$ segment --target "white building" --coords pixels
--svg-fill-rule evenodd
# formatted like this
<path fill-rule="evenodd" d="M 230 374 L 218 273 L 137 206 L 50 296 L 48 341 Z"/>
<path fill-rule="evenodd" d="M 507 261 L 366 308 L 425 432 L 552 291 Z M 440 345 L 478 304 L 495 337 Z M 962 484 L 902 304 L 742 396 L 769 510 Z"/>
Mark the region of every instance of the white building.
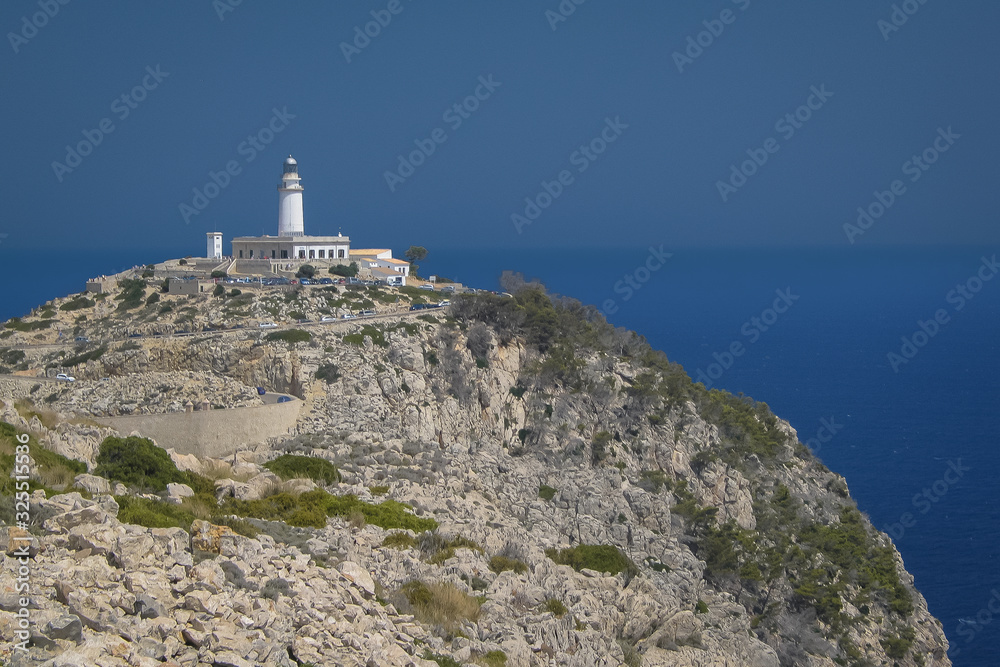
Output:
<path fill-rule="evenodd" d="M 223 236 L 221 232 L 207 232 L 207 253 L 206 257 L 217 259 L 222 259 L 223 240 L 222 242 Z"/>
<path fill-rule="evenodd" d="M 290 155 L 284 162 L 281 182 L 278 186 L 279 197 L 278 236 L 237 237 L 232 240 L 232 252 L 234 259 L 305 260 L 309 259 L 340 260 L 347 262 L 350 256 L 350 238 L 341 234 L 334 236 L 306 236 L 304 230 L 303 203 L 303 190 L 297 170 L 297 163 Z"/>

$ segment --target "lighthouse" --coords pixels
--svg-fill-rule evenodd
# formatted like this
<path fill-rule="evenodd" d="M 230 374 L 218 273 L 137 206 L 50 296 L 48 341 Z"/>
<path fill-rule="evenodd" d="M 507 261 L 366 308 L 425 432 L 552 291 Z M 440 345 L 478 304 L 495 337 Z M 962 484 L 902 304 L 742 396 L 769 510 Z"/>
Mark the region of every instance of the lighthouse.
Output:
<path fill-rule="evenodd" d="M 278 236 L 285 237 L 293 237 L 304 236 L 303 203 L 303 188 L 300 184 L 300 178 L 297 171 L 297 161 L 290 155 L 284 162 L 281 182 L 278 186 L 279 198 L 279 211 Z"/>

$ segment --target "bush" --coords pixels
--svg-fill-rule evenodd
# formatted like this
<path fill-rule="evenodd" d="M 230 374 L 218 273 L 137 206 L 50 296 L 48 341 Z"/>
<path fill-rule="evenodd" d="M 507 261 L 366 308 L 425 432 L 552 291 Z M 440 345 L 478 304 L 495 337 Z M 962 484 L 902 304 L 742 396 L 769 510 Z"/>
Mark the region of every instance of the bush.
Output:
<path fill-rule="evenodd" d="M 29 481 L 29 490 L 44 489 L 49 496 L 56 492 L 46 485 L 53 484 L 69 486 L 76 475 L 87 472 L 87 464 L 68 458 L 44 448 L 29 433 L 28 452 L 32 462 L 31 469 L 32 477 Z M 13 474 L 16 461 L 16 448 L 20 443 L 16 436 L 23 434 L 11 424 L 0 421 L 0 495 L 11 496 L 15 493 L 17 481 Z"/>
<path fill-rule="evenodd" d="M 125 279 L 119 282 L 120 293 L 114 298 L 120 302 L 117 308 L 119 310 L 127 310 L 139 307 L 143 302 L 145 295 L 146 281 L 141 279 Z"/>
<path fill-rule="evenodd" d="M 210 275 L 211 278 L 216 279 L 225 279 L 228 275 L 226 271 L 222 270 L 213 270 Z"/>
<path fill-rule="evenodd" d="M 411 605 L 418 620 L 429 625 L 440 625 L 449 630 L 453 630 L 464 620 L 476 620 L 479 614 L 480 602 L 473 597 L 466 594 L 450 583 L 437 583 L 427 584 L 417 579 L 403 585 L 399 591 Z"/>
<path fill-rule="evenodd" d="M 309 264 L 302 264 L 299 268 L 295 275 L 297 278 L 301 278 L 312 279 L 315 275 L 316 271 L 315 267 Z"/>
<path fill-rule="evenodd" d="M 275 578 L 268 581 L 261 589 L 261 596 L 276 601 L 282 595 L 287 597 L 291 597 L 295 595 L 288 581 L 282 578 Z"/>
<path fill-rule="evenodd" d="M 538 495 L 541 498 L 547 501 L 551 501 L 557 492 L 555 488 L 543 484 L 539 486 Z"/>
<path fill-rule="evenodd" d="M 295 455 L 285 454 L 265 464 L 264 467 L 285 480 L 300 478 L 308 478 L 325 485 L 335 484 L 341 480 L 341 476 L 337 467 L 326 459 Z"/>
<path fill-rule="evenodd" d="M 525 563 L 517 559 L 499 555 L 490 559 L 489 566 L 490 570 L 497 574 L 507 571 L 513 571 L 519 574 L 526 573 L 528 568 Z"/>
<path fill-rule="evenodd" d="M 95 474 L 124 484 L 164 491 L 167 484 L 175 482 L 186 483 L 187 477 L 177 469 L 167 452 L 153 444 L 150 440 L 134 436 L 130 436 L 125 439 L 109 436 L 101 444 L 96 460 Z"/>
<path fill-rule="evenodd" d="M 331 266 L 329 270 L 329 274 L 345 277 L 356 277 L 358 273 L 359 268 L 356 262 L 351 262 L 350 265 L 339 265 Z"/>
<path fill-rule="evenodd" d="M 558 618 L 562 618 L 568 611 L 568 610 L 564 603 L 557 599 L 553 598 L 549 598 L 544 601 L 542 607 L 544 610 L 552 613 Z"/>
<path fill-rule="evenodd" d="M 61 360 L 58 365 L 65 367 L 73 367 L 87 362 L 93 360 L 99 359 L 107 350 L 107 348 L 102 346 L 93 350 Z"/>
<path fill-rule="evenodd" d="M 133 496 L 116 496 L 115 499 L 119 506 L 118 520 L 124 523 L 134 524 L 150 528 L 163 528 L 178 527 L 188 531 L 195 518 L 193 514 L 180 506 L 161 501 Z"/>
<path fill-rule="evenodd" d="M 281 341 L 289 343 L 308 342 L 312 340 L 312 334 L 306 331 L 299 329 L 290 329 L 288 330 L 271 332 L 264 339 L 268 341 Z"/>
<path fill-rule="evenodd" d="M 160 295 L 158 292 L 154 292 L 146 299 L 145 303 L 147 307 L 157 303 L 160 301 Z"/>
<path fill-rule="evenodd" d="M 92 300 L 83 295 L 79 295 L 60 306 L 59 310 L 64 311 L 73 311 L 86 308 L 90 308 L 95 305 L 95 301 Z"/>
<path fill-rule="evenodd" d="M 507 655 L 501 650 L 493 650 L 486 653 L 479 658 L 480 664 L 484 664 L 487 667 L 505 667 L 507 663 Z"/>
<path fill-rule="evenodd" d="M 365 325 L 359 333 L 350 334 L 343 336 L 343 342 L 347 344 L 352 344 L 358 346 L 363 346 L 365 337 L 369 337 L 375 345 L 382 347 L 387 347 L 388 345 L 383 333 L 378 329 L 370 325 Z"/>
<path fill-rule="evenodd" d="M 223 297 L 225 293 L 225 289 L 222 283 L 216 285 L 213 291 L 213 297 Z M 154 294 L 153 296 L 159 296 Z"/>
<path fill-rule="evenodd" d="M 417 543 L 416 539 L 407 533 L 403 532 L 394 532 L 385 537 L 381 545 L 382 547 L 393 548 L 402 550 L 416 547 Z"/>
<path fill-rule="evenodd" d="M 341 377 L 338 366 L 331 363 L 320 365 L 315 374 L 316 379 L 322 380 L 329 384 L 331 384 Z"/>
<path fill-rule="evenodd" d="M 585 568 L 614 575 L 623 572 L 630 576 L 637 574 L 639 570 L 635 563 L 617 548 L 611 545 L 578 545 L 578 546 L 560 550 L 554 549 L 545 549 L 545 555 L 557 563 L 570 566 L 575 570 L 579 571 Z"/>

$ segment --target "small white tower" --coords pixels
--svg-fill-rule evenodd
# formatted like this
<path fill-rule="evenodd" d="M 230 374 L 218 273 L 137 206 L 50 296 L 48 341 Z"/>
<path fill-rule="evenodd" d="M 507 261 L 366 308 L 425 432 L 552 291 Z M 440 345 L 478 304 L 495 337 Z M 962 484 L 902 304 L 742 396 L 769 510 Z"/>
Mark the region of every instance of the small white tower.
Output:
<path fill-rule="evenodd" d="M 218 259 L 222 258 L 223 234 L 220 232 L 207 232 L 207 253 L 206 257 Z"/>
<path fill-rule="evenodd" d="M 279 213 L 278 236 L 304 236 L 303 206 L 302 201 L 303 191 L 297 171 L 297 162 L 290 156 L 284 161 L 282 180 L 278 187 L 279 195 Z"/>

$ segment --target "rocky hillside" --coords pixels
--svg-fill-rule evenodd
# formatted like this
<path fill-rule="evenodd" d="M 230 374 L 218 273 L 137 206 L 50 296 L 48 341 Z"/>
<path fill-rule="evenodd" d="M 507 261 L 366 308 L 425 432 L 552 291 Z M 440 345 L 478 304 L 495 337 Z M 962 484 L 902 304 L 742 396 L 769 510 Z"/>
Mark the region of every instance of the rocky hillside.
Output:
<path fill-rule="evenodd" d="M 587 309 L 526 285 L 514 298 L 486 295 L 455 297 L 450 307 L 372 322 L 303 327 L 304 334 L 271 337 L 254 330 L 187 338 L 114 339 L 111 332 L 129 330 L 128 312 L 106 315 L 104 352 L 75 365 L 74 386 L 0 387 L 7 448 L 21 432 L 30 435 L 34 461 L 31 645 L 28 654 L 7 647 L 2 658 L 15 664 L 92 665 L 653 665 L 723 666 L 948 665 L 946 640 L 890 541 L 858 511 L 842 478 L 824 467 L 765 405 L 693 384 L 683 370 L 631 332 L 615 329 Z M 145 445 L 87 421 L 94 411 L 122 415 L 153 399 L 153 381 L 162 383 L 157 410 L 190 397 L 231 395 L 233 410 L 257 400 L 240 389 L 259 385 L 298 395 L 304 402 L 294 433 L 222 461 L 175 455 L 152 463 L 140 483 L 106 451 L 139 458 Z M 0 355 L 26 368 L 50 362 L 53 351 L 9 342 Z M 0 625 L 8 638 L 17 628 L 17 595 L 9 578 L 0 596 Z M 187 306 L 203 313 L 223 310 L 225 300 L 204 297 Z M 29 317 L 10 330 L 31 328 Z"/>

